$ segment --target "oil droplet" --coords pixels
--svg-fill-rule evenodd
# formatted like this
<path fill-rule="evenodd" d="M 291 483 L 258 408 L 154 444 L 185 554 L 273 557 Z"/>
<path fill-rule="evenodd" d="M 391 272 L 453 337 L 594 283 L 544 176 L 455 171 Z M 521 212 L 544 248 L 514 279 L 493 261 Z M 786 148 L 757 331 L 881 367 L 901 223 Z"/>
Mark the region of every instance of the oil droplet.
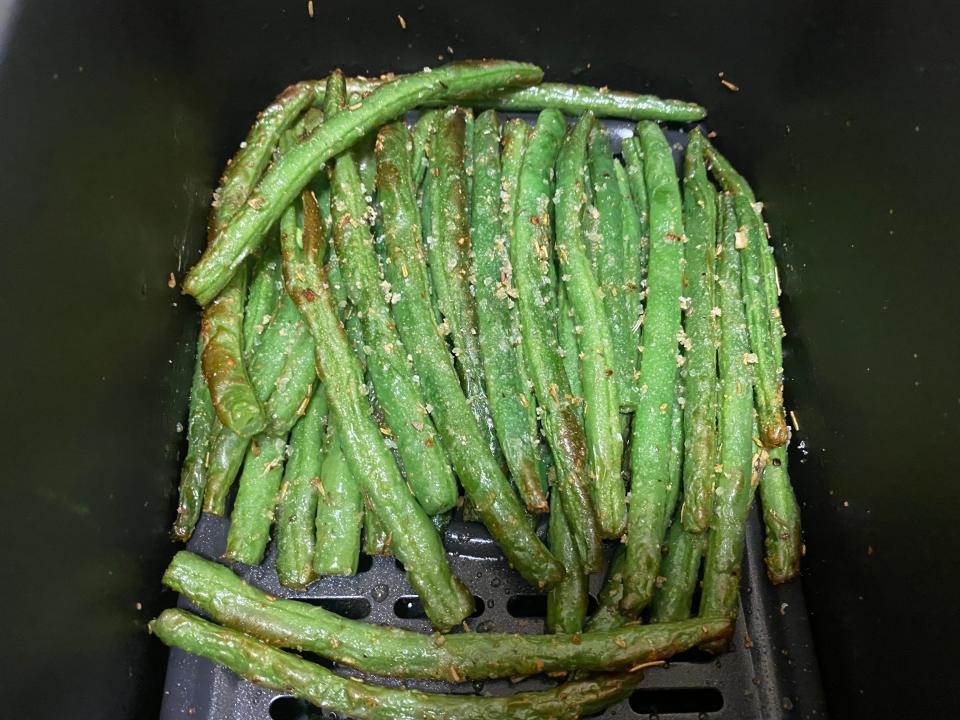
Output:
<path fill-rule="evenodd" d="M 495 605 L 495 600 L 491 599 L 490 599 L 486 601 L 486 606 L 489 608 L 493 608 Z"/>
<path fill-rule="evenodd" d="M 491 587 L 495 588 L 500 586 L 501 582 L 500 578 L 494 577 L 491 581 L 490 583 Z"/>
<path fill-rule="evenodd" d="M 385 584 L 376 584 L 371 590 L 371 597 L 377 602 L 383 602 L 387 597 L 389 593 L 389 587 Z"/>
<path fill-rule="evenodd" d="M 480 681 L 474 681 L 472 684 L 474 691 L 478 694 L 483 690 L 484 686 L 484 682 Z"/>

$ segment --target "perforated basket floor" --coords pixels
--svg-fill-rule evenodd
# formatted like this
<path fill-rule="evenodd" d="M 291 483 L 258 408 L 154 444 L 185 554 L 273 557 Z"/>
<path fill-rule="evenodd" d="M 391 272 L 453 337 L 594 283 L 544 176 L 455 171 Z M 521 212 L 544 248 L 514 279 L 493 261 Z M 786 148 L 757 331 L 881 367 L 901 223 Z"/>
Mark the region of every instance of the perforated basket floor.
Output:
<path fill-rule="evenodd" d="M 748 525 L 741 596 L 740 617 L 730 652 L 718 658 L 693 650 L 661 667 L 647 669 L 643 684 L 627 699 L 596 717 L 630 720 L 635 718 L 753 720 L 826 717 L 800 583 L 774 587 L 767 581 L 763 565 L 762 523 L 755 507 Z M 347 720 L 286 695 L 261 688 L 208 661 L 174 649 L 170 654 L 160 720 L 191 718 L 195 720 Z M 394 558 L 361 556 L 360 571 L 354 578 L 323 578 L 299 594 L 279 586 L 274 567 L 273 546 L 261 567 L 236 565 L 232 568 L 246 580 L 275 596 L 301 599 L 354 619 L 423 631 L 430 630 L 419 602 Z M 471 632 L 542 632 L 546 596 L 535 591 L 510 568 L 481 524 L 453 521 L 446 532 L 445 541 L 452 568 L 477 598 L 477 612 L 467 622 Z M 549 687 L 554 681 L 539 676 L 514 684 L 505 680 L 455 685 L 434 681 L 377 681 L 435 691 L 495 695 Z M 228 519 L 204 515 L 187 548 L 210 559 L 219 559 L 225 547 Z M 632 133 L 632 123 L 607 122 L 617 152 L 620 138 Z M 669 131 L 678 161 L 686 138 L 682 132 Z M 344 674 L 361 675 L 315 656 L 309 658 Z M 590 587 L 594 597 L 602 582 L 602 576 L 592 576 Z M 182 597 L 179 606 L 196 610 Z"/>

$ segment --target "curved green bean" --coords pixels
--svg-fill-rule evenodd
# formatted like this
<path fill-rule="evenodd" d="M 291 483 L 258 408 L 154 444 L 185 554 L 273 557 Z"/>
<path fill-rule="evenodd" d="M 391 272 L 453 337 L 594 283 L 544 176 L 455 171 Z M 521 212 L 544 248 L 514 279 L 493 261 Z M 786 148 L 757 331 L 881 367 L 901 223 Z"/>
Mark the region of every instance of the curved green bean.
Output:
<path fill-rule="evenodd" d="M 645 180 L 649 202 L 651 236 L 647 304 L 643 333 L 643 351 L 639 380 L 640 390 L 633 423 L 631 496 L 628 524 L 628 545 L 622 608 L 627 613 L 637 614 L 651 599 L 661 557 L 660 546 L 667 526 L 666 499 L 669 494 L 672 414 L 676 394 L 678 341 L 681 324 L 680 298 L 682 291 L 683 228 L 680 196 L 671 148 L 660 129 L 654 123 L 642 122 L 636 126 L 643 152 Z"/>
<path fill-rule="evenodd" d="M 379 135 L 378 184 L 388 256 L 385 268 L 387 278 L 401 296 L 392 309 L 402 338 L 412 354 L 424 393 L 444 445 L 465 491 L 476 507 L 484 523 L 516 570 L 535 587 L 549 587 L 561 579 L 562 568 L 537 537 L 515 492 L 490 451 L 481 428 L 475 419 L 459 382 L 445 342 L 435 323 L 430 298 L 430 285 L 427 275 L 409 164 L 408 131 L 399 123 L 384 127 Z"/>
<path fill-rule="evenodd" d="M 346 150 L 357 140 L 380 125 L 431 99 L 538 82 L 543 72 L 534 65 L 502 61 L 474 61 L 447 65 L 428 72 L 417 73 L 385 84 L 374 91 L 355 108 L 329 119 L 307 138 L 294 146 L 267 170 L 246 203 L 212 239 L 200 260 L 189 272 L 183 284 L 184 291 L 193 296 L 203 306 L 213 300 L 227 284 L 245 258 L 258 246 L 269 229 L 329 159 Z"/>
<path fill-rule="evenodd" d="M 603 304 L 604 292 L 591 272 L 590 261 L 585 248 L 583 218 L 585 212 L 588 139 L 595 125 L 592 114 L 584 114 L 566 137 L 560 149 L 556 164 L 556 253 L 566 298 L 574 310 L 584 403 L 583 418 L 592 477 L 591 491 L 600 533 L 606 537 L 620 537 L 626 522 L 625 490 L 620 473 L 623 448 L 619 411 L 620 405 L 614 346 L 611 329 Z M 604 243 L 611 236 L 604 233 Z M 617 207 L 617 224 L 621 221 Z M 613 210 L 605 206 L 605 212 Z M 615 255 L 622 256 L 622 250 Z"/>
<path fill-rule="evenodd" d="M 441 636 L 351 620 L 305 602 L 275 598 L 236 577 L 229 568 L 183 550 L 175 555 L 163 578 L 164 584 L 185 596 L 215 620 L 274 645 L 317 654 L 361 671 L 382 676 L 465 681 L 531 675 L 543 672 L 603 671 L 608 673 L 631 668 L 643 662 L 664 659 L 706 640 L 727 637 L 730 621 L 701 618 L 652 626 L 631 623 L 619 628 L 573 634 L 458 633 Z"/>
<path fill-rule="evenodd" d="M 221 627 L 181 610 L 167 609 L 150 624 L 150 631 L 167 644 L 213 660 L 253 682 L 278 691 L 291 692 L 326 710 L 361 720 L 439 720 L 456 718 L 460 720 L 571 720 L 597 712 L 627 697 L 642 677 L 641 673 L 624 673 L 572 681 L 549 690 L 502 696 L 482 696 L 463 694 L 430 694 L 419 691 L 364 683 L 354 678 L 341 677 L 321 666 L 312 664 L 295 655 L 276 650 L 241 633 Z"/>

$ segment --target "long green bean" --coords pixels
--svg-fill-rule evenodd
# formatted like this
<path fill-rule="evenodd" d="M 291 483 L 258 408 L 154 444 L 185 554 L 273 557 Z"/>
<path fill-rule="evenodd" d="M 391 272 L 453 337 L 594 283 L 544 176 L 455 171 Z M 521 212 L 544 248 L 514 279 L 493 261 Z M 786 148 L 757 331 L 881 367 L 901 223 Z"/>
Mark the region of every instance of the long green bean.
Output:
<path fill-rule="evenodd" d="M 273 524 L 278 493 L 282 479 L 286 445 L 286 436 L 274 436 L 258 435 L 252 441 L 245 457 L 237 494 L 232 511 L 224 557 L 237 562 L 255 565 L 262 561 L 270 536 L 270 530 Z"/>
<path fill-rule="evenodd" d="M 551 550 L 564 566 L 564 576 L 547 594 L 545 629 L 547 633 L 560 633 L 573 634 L 581 632 L 587 609 L 588 593 L 588 579 L 584 572 L 572 535 L 570 527 L 564 515 L 558 494 L 551 495 L 548 529 L 548 542 Z"/>
<path fill-rule="evenodd" d="M 562 568 L 540 541 L 527 521 L 522 504 L 494 458 L 464 396 L 445 343 L 434 321 L 417 213 L 409 168 L 408 132 L 403 124 L 391 124 L 382 129 L 378 141 L 378 184 L 388 255 L 385 271 L 388 279 L 401 296 L 392 309 L 403 340 L 412 353 L 424 393 L 444 445 L 464 489 L 476 507 L 486 526 L 517 571 L 535 586 L 549 587 L 561 578 Z"/>
<path fill-rule="evenodd" d="M 761 475 L 759 488 L 765 526 L 765 561 L 768 576 L 773 583 L 778 584 L 790 581 L 799 575 L 803 546 L 799 506 L 788 475 L 786 447 L 781 447 L 768 450 L 769 457 Z"/>
<path fill-rule="evenodd" d="M 497 435 L 513 480 L 528 509 L 534 513 L 547 510 L 547 502 L 539 476 L 539 441 L 535 403 L 527 383 L 524 361 L 514 314 L 512 274 L 502 220 L 502 194 L 512 192 L 521 164 L 527 136 L 526 123 L 520 132 L 508 131 L 504 138 L 503 170 L 510 175 L 501 175 L 499 119 L 493 111 L 487 111 L 477 118 L 475 127 L 471 238 L 474 258 L 473 286 L 476 299 L 480 349 L 486 390 Z"/>
<path fill-rule="evenodd" d="M 542 409 L 541 426 L 553 452 L 557 470 L 557 488 L 586 573 L 598 571 L 602 562 L 600 536 L 590 492 L 586 442 L 583 427 L 575 409 L 556 332 L 556 291 L 551 276 L 553 264 L 550 250 L 553 238 L 551 203 L 554 166 L 566 127 L 564 117 L 554 109 L 541 112 L 526 151 L 518 186 L 510 251 L 514 283 L 517 290 L 522 344 L 538 403 Z"/>
<path fill-rule="evenodd" d="M 654 123 L 642 122 L 636 125 L 643 152 L 643 164 L 650 214 L 650 251 L 647 304 L 643 332 L 643 350 L 639 381 L 640 389 L 633 425 L 631 499 L 629 507 L 627 559 L 624 574 L 624 594 L 620 606 L 628 613 L 637 614 L 651 599 L 661 557 L 660 547 L 666 527 L 666 497 L 669 491 L 672 412 L 676 391 L 678 336 L 681 329 L 680 301 L 684 234 L 679 189 L 671 149 L 661 130 Z"/>
<path fill-rule="evenodd" d="M 703 553 L 709 533 L 692 533 L 685 530 L 679 518 L 675 518 L 669 529 L 665 543 L 666 552 L 661 565 L 660 574 L 662 581 L 655 593 L 650 608 L 650 623 L 660 623 L 687 619 L 691 615 L 694 595 L 697 586 Z"/>
<path fill-rule="evenodd" d="M 284 277 L 286 288 L 303 315 L 315 340 L 318 373 L 322 379 L 331 416 L 336 423 L 349 468 L 362 490 L 376 505 L 378 517 L 393 537 L 393 550 L 405 566 L 409 582 L 422 599 L 427 616 L 437 628 L 447 629 L 460 622 L 473 611 L 473 597 L 451 572 L 441 540 L 430 520 L 408 489 L 370 414 L 360 362 L 352 351 L 339 319 L 325 274 L 317 261 L 310 262 L 298 244 L 296 234 L 281 232 L 281 243 L 284 259 Z M 303 193 L 304 234 L 308 236 L 322 233 L 318 207 L 311 193 Z M 320 247 L 321 241 L 305 240 L 304 245 Z"/>
<path fill-rule="evenodd" d="M 360 489 L 348 466 L 336 427 L 331 427 L 328 452 L 322 466 L 315 520 L 316 545 L 312 561 L 314 571 L 319 575 L 355 575 L 358 567 L 364 509 Z M 387 548 L 391 543 L 384 533 L 383 544 Z"/>
<path fill-rule="evenodd" d="M 623 448 L 619 413 L 620 405 L 613 335 L 604 306 L 604 291 L 591 273 L 590 260 L 585 249 L 583 217 L 587 210 L 585 205 L 588 141 L 594 126 L 593 116 L 587 112 L 566 136 L 556 162 L 556 251 L 565 295 L 574 311 L 584 403 L 583 417 L 592 478 L 591 491 L 600 531 L 604 537 L 620 537 L 626 522 L 625 490 L 620 473 Z M 616 222 L 604 217 L 601 253 L 608 252 L 618 257 L 614 260 L 605 259 L 599 264 L 622 264 L 622 233 L 612 227 L 621 223 L 619 204 L 616 208 L 605 200 L 604 213 L 616 212 Z M 604 180 L 603 194 L 608 197 L 607 186 L 612 190 L 613 177 Z M 608 243 L 619 248 L 604 247 L 615 234 L 618 242 Z"/>

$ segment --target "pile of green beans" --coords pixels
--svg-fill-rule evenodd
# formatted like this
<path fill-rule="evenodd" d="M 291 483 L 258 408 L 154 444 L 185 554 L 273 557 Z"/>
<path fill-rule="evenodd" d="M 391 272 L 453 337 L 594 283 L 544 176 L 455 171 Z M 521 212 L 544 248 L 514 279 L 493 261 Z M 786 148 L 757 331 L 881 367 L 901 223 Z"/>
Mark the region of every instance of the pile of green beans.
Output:
<path fill-rule="evenodd" d="M 580 86 L 543 83 L 539 67 L 512 61 L 468 61 L 409 75 L 346 79 L 341 72 L 290 87 L 262 112 L 220 181 L 207 226 L 207 248 L 182 285 L 203 306 L 174 538 L 187 542 L 204 512 L 223 515 L 238 481 L 224 558 L 259 565 L 273 534 L 280 584 L 299 591 L 323 575 L 356 574 L 360 552 L 396 556 L 436 632 L 429 635 L 347 620 L 320 608 L 268 596 L 217 563 L 180 551 L 163 579 L 219 625 L 181 610 L 166 610 L 150 627 L 165 643 L 213 659 L 243 676 L 355 718 L 573 718 L 597 712 L 628 695 L 641 679 L 639 667 L 696 646 L 718 653 L 726 649 L 735 623 L 746 520 L 758 488 L 766 527 L 765 560 L 773 583 L 796 578 L 803 549 L 798 505 L 787 471 L 779 278 L 761 205 L 746 181 L 696 127 L 690 130 L 680 179 L 662 122 L 695 123 L 706 111 L 692 103 Z M 474 612 L 474 597 L 452 570 L 442 538 L 453 516 L 483 523 L 513 568 L 546 597 L 545 635 L 445 634 Z M 502 698 L 434 695 L 349 681 L 276 647 L 314 653 L 372 675 L 459 682 L 545 673 L 569 677 L 551 690 Z M 618 141 L 597 118 L 637 120 L 635 135 Z M 589 576 L 606 571 L 595 614 L 587 617 Z M 499 117 L 496 111 L 538 111 L 535 124 Z M 537 531 L 536 515 L 549 512 L 545 541 Z M 617 547 L 604 569 L 604 542 Z M 423 108 L 411 127 L 402 117 Z"/>

